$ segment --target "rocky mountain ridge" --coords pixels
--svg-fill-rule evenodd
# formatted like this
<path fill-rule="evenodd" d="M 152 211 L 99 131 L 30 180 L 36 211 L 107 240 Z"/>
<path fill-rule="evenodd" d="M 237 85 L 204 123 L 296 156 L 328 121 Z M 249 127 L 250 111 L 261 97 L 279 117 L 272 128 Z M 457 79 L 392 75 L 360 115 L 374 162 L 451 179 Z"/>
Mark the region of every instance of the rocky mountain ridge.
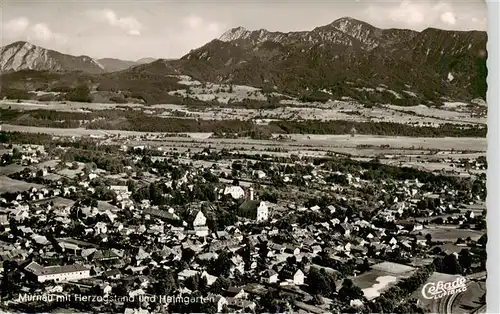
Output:
<path fill-rule="evenodd" d="M 112 72 L 125 70 L 133 66 L 154 62 L 157 59 L 151 58 L 142 58 L 136 61 L 131 61 L 109 58 L 94 59 L 88 56 L 74 56 L 62 53 L 34 45 L 28 42 L 20 41 L 1 47 L 0 48 L 0 72 L 8 72 L 26 70 L 61 72 L 80 71 L 92 74 L 98 74 L 106 72 Z"/>
<path fill-rule="evenodd" d="M 49 71 L 57 72 L 64 71 L 80 71 L 88 73 L 102 73 L 105 71 L 103 66 L 97 61 L 87 56 L 73 56 L 36 46 L 30 43 L 20 41 L 4 46 L 0 48 L 0 72 L 4 72 L 26 70 Z"/>
<path fill-rule="evenodd" d="M 301 94 L 313 91 L 325 90 L 335 96 L 349 96 L 345 89 L 360 89 L 355 94 L 371 93 L 382 85 L 400 92 L 404 90 L 423 95 L 423 99 L 438 101 L 443 97 L 468 100 L 478 97 L 485 98 L 486 88 L 486 51 L 487 33 L 478 31 L 449 31 L 429 28 L 420 32 L 403 29 L 381 29 L 364 22 L 351 18 L 341 18 L 327 25 L 318 27 L 310 31 L 282 33 L 263 30 L 250 31 L 240 27 L 229 30 L 218 39 L 214 40 L 184 56 L 177 65 L 180 72 L 192 75 L 195 79 L 273 88 L 282 91 Z"/>
<path fill-rule="evenodd" d="M 226 42 L 248 41 L 255 45 L 268 41 L 286 45 L 289 44 L 340 44 L 348 46 L 358 46 L 366 50 L 371 50 L 381 45 L 385 45 L 410 40 L 419 33 L 411 30 L 393 29 L 389 29 L 385 30 L 377 28 L 367 23 L 349 17 L 345 17 L 336 20 L 327 25 L 315 28 L 311 31 L 287 32 L 289 33 L 277 32 L 271 32 L 263 29 L 252 31 L 246 29 L 242 27 L 233 28 L 224 33 L 218 40 Z"/>

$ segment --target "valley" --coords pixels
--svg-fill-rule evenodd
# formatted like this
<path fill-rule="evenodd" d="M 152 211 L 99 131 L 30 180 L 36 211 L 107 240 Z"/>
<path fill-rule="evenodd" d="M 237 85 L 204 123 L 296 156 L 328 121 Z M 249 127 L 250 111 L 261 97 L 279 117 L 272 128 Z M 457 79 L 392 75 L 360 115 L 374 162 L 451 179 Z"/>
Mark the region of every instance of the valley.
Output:
<path fill-rule="evenodd" d="M 16 313 L 74 311 L 135 314 L 164 313 L 414 313 L 485 312 L 487 247 L 486 202 L 487 143 L 486 62 L 487 32 L 471 30 L 381 28 L 355 18 L 341 17 L 310 29 L 286 32 L 234 27 L 213 38 L 220 25 L 191 16 L 180 23 L 184 31 L 205 28 L 211 39 L 177 58 L 135 58 L 128 60 L 69 55 L 18 39 L 0 48 L 0 274 L 0 310 Z M 119 16 L 108 8 L 92 22 L 106 24 L 135 44 L 157 28 L 145 27 L 131 16 Z M 428 286 L 460 280 L 460 290 L 442 296 Z M 117 301 L 81 302 L 81 296 Z M 40 295 L 39 300 L 21 297 L 28 294 Z M 173 35 L 151 40 L 169 42 Z M 162 302 L 168 297 L 180 302 Z M 144 50 L 146 56 L 159 51 Z M 55 295 L 66 302 L 53 301 Z"/>

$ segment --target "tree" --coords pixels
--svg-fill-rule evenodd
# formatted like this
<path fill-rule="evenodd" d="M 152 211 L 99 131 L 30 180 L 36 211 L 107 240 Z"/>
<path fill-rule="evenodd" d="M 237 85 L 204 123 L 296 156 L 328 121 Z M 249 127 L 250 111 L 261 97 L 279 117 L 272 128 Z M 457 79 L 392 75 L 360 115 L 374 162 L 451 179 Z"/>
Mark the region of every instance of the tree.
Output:
<path fill-rule="evenodd" d="M 199 289 L 200 278 L 199 274 L 196 274 L 196 275 L 189 277 L 186 279 L 184 285 L 185 283 L 186 288 L 190 289 L 191 291 L 195 291 Z"/>
<path fill-rule="evenodd" d="M 425 238 L 428 243 L 428 244 L 432 243 L 432 235 L 429 233 L 425 235 Z"/>
<path fill-rule="evenodd" d="M 81 85 L 70 91 L 66 94 L 66 99 L 70 101 L 81 102 L 92 102 L 92 97 L 90 91 L 88 87 L 84 85 Z"/>
<path fill-rule="evenodd" d="M 17 268 L 18 266 L 16 262 L 7 260 L 3 264 L 3 268 L 4 268 L 2 280 L 0 287 L 0 296 L 12 296 L 16 291 L 19 286 L 19 282 L 21 282 L 20 274 Z"/>
<path fill-rule="evenodd" d="M 313 294 L 318 294 L 326 297 L 330 296 L 333 292 L 337 292 L 336 291 L 335 281 L 332 275 L 327 274 L 323 268 L 321 271 L 314 267 L 312 267 L 309 272 L 307 276 L 307 282 Z"/>
<path fill-rule="evenodd" d="M 487 243 L 487 234 L 482 235 L 478 240 L 477 243 L 478 244 L 482 246 L 485 247 Z"/>
<path fill-rule="evenodd" d="M 124 296 L 128 295 L 129 288 L 124 284 L 120 284 L 122 283 L 118 284 L 113 288 L 113 293 L 117 295 L 118 296 Z"/>
<path fill-rule="evenodd" d="M 456 257 L 454 254 L 451 254 L 444 257 L 443 262 L 443 268 L 442 272 L 449 274 L 462 274 L 463 270 Z"/>
<path fill-rule="evenodd" d="M 252 254 L 254 250 L 254 246 L 250 239 L 247 237 L 246 236 L 243 240 L 245 245 L 242 250 L 242 255 L 245 265 L 245 270 L 248 271 L 251 269 L 252 259 Z"/>
<path fill-rule="evenodd" d="M 127 183 L 128 190 L 131 192 L 134 192 L 136 188 L 136 184 L 134 180 L 128 180 Z"/>
<path fill-rule="evenodd" d="M 212 285 L 210 291 L 216 294 L 221 294 L 229 288 L 231 284 L 231 281 L 228 279 L 224 277 L 218 277 L 214 283 Z"/>
<path fill-rule="evenodd" d="M 261 313 L 275 313 L 286 312 L 282 310 L 284 310 L 284 306 L 283 302 L 279 301 L 283 298 L 275 291 L 273 291 L 269 290 L 261 299 L 260 303 L 261 309 L 258 311 Z"/>
<path fill-rule="evenodd" d="M 182 260 L 186 262 L 186 263 L 190 263 L 194 258 L 196 255 L 196 254 L 193 250 L 189 248 L 186 248 L 182 250 L 182 257 L 181 255 Z"/>
<path fill-rule="evenodd" d="M 155 277 L 160 279 L 153 285 L 154 292 L 155 294 L 164 295 L 170 295 L 177 289 L 177 285 L 174 277 L 171 271 L 160 268 Z"/>
<path fill-rule="evenodd" d="M 12 158 L 15 159 L 19 159 L 23 156 L 22 155 L 20 151 L 17 147 L 14 147 L 12 151 Z"/>
<path fill-rule="evenodd" d="M 355 285 L 354 284 L 351 279 L 345 278 L 342 284 L 341 290 L 340 288 L 339 293 L 339 297 L 342 301 L 347 302 L 353 300 L 362 298 L 364 294 L 363 293 L 361 289 Z"/>
<path fill-rule="evenodd" d="M 373 302 L 370 306 L 371 308 L 371 312 L 376 313 L 393 313 L 394 309 L 394 305 L 393 301 L 385 297 L 385 295 L 382 295 L 377 298 L 375 302 Z"/>
<path fill-rule="evenodd" d="M 461 267 L 467 270 L 471 268 L 473 260 L 469 250 L 467 249 L 462 249 L 459 254 L 459 256 L 458 260 Z"/>
<path fill-rule="evenodd" d="M 209 286 L 208 285 L 208 281 L 206 277 L 200 277 L 198 285 L 198 290 L 204 293 L 208 291 Z"/>
<path fill-rule="evenodd" d="M 231 265 L 232 264 L 229 255 L 226 251 L 223 251 L 214 262 L 212 266 L 213 272 L 214 270 L 214 275 L 228 277 L 230 273 Z"/>
<path fill-rule="evenodd" d="M 297 264 L 297 259 L 295 255 L 294 255 L 287 257 L 286 262 L 287 260 L 288 265 L 292 266 L 293 265 Z"/>

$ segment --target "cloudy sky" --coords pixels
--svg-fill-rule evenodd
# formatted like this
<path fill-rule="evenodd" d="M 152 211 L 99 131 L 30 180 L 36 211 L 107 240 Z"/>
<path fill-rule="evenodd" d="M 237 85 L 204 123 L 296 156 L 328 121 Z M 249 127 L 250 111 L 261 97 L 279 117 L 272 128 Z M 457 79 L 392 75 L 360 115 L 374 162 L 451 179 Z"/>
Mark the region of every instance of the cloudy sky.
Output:
<path fill-rule="evenodd" d="M 449 0 L 445 2 L 434 0 L 383 0 L 236 0 L 176 0 L 139 1 L 125 0 L 114 1 L 82 0 L 38 0 L 2 0 L 3 4 L 0 8 L 1 28 L 0 36 L 2 45 L 21 40 L 65 53 L 76 55 L 88 55 L 95 58 L 110 57 L 132 60 L 144 57 L 167 58 L 179 57 L 217 37 L 230 28 L 242 26 L 248 29 L 265 29 L 277 31 L 310 30 L 317 26 L 328 24 L 340 17 L 349 16 L 362 20 L 380 28 L 406 28 L 421 30 L 430 27 L 458 30 L 487 30 L 487 4 L 481 0 Z"/>

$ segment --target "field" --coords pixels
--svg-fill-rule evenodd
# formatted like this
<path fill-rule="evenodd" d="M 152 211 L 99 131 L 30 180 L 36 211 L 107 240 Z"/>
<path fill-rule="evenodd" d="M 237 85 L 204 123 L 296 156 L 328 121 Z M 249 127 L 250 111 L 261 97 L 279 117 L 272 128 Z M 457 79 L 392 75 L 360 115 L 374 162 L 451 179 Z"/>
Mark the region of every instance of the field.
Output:
<path fill-rule="evenodd" d="M 252 146 L 261 145 L 269 145 L 282 147 L 286 149 L 287 146 L 306 147 L 314 147 L 317 151 L 321 148 L 350 148 L 352 152 L 359 150 L 359 145 L 377 146 L 384 145 L 389 145 L 391 149 L 447 150 L 464 151 L 486 151 L 487 143 L 487 138 L 422 138 L 386 136 L 360 135 L 353 137 L 349 135 L 312 135 L 292 134 L 288 135 L 291 141 L 283 142 L 272 140 L 228 139 L 218 139 L 208 138 L 212 133 L 186 133 L 191 139 L 188 140 L 182 137 L 167 137 L 160 139 L 164 142 L 193 142 L 200 141 L 206 144 L 228 144 L 235 148 L 239 144 Z M 4 124 L 1 130 L 35 133 L 41 133 L 50 134 L 56 136 L 73 136 L 77 137 L 86 136 L 93 136 L 120 135 L 121 137 L 140 136 L 150 135 L 151 140 L 155 136 L 159 137 L 162 133 L 110 130 L 70 129 L 52 128 L 32 127 Z M 148 143 L 147 138 L 140 141 L 145 144 Z M 161 141 L 155 141 L 158 145 L 162 143 Z"/>
<path fill-rule="evenodd" d="M 54 205 L 54 207 L 71 207 L 76 202 L 74 201 L 66 198 L 60 197 L 53 197 L 55 198 L 50 198 L 39 201 L 34 202 L 34 203 L 42 205 L 41 204 L 53 203 Z"/>
<path fill-rule="evenodd" d="M 372 269 L 377 270 L 388 273 L 388 274 L 401 275 L 406 275 L 413 272 L 415 270 L 413 267 L 396 263 L 390 262 L 382 262 L 371 267 Z"/>
<path fill-rule="evenodd" d="M 351 278 L 355 285 L 356 285 L 362 289 L 364 294 L 367 299 L 371 300 L 379 296 L 382 292 L 395 285 L 401 279 L 411 276 L 415 269 L 412 267 L 400 264 L 388 262 L 384 262 L 373 266 L 372 266 L 371 270 L 358 276 Z M 337 285 L 340 286 L 341 282 Z"/>
<path fill-rule="evenodd" d="M 461 250 L 466 249 L 470 249 L 468 250 L 472 249 L 466 245 L 456 245 L 452 243 L 446 243 L 444 244 L 439 246 L 441 249 L 449 254 L 450 253 L 459 253 Z"/>
<path fill-rule="evenodd" d="M 407 161 L 401 162 L 397 161 L 398 165 L 404 167 L 411 167 L 423 169 L 430 171 L 438 171 L 442 170 L 447 171 L 457 171 L 458 169 L 454 167 L 450 164 L 444 164 L 441 162 L 431 162 L 413 161 L 409 162 Z M 474 174 L 486 173 L 486 170 L 471 170 L 470 172 Z M 387 162 L 388 164 L 392 164 L 391 163 L 392 162 Z M 392 163 L 393 164 L 396 162 Z"/>
<path fill-rule="evenodd" d="M 430 234 L 433 241 L 454 242 L 459 238 L 464 239 L 464 240 L 469 237 L 476 242 L 484 233 L 479 231 L 467 229 L 458 229 L 455 227 L 440 226 L 436 226 L 431 228 L 421 230 L 423 235 Z"/>
<path fill-rule="evenodd" d="M 458 121 L 462 122 L 477 123 L 483 123 L 481 118 L 471 117 L 471 114 L 465 109 L 468 104 L 461 104 L 455 107 L 449 106 L 445 106 L 444 109 L 433 108 L 423 105 L 408 107 L 404 107 L 404 108 L 392 105 L 388 105 L 384 106 L 386 108 L 399 111 L 403 110 L 406 112 L 412 112 L 420 116 L 429 117 L 446 121 L 454 123 Z"/>
<path fill-rule="evenodd" d="M 98 103 L 48 102 L 26 101 L 18 103 L 11 100 L 0 101 L 0 109 L 35 110 L 39 109 L 72 112 L 85 112 L 115 109 L 136 109 L 155 116 L 174 117 L 180 113 L 184 116 L 206 120 L 215 120 L 238 119 L 244 120 L 252 119 L 264 125 L 273 120 L 342 120 L 360 122 L 391 122 L 411 125 L 426 126 L 438 126 L 445 123 L 460 125 L 472 124 L 479 125 L 486 125 L 486 116 L 473 116 L 473 109 L 463 106 L 433 108 L 421 105 L 413 107 L 402 107 L 390 105 L 384 105 L 376 107 L 367 107 L 362 104 L 351 101 L 329 101 L 325 103 L 315 102 L 302 102 L 295 100 L 282 100 L 274 107 L 267 104 L 267 97 L 258 90 L 247 86 L 234 86 L 231 93 L 217 91 L 225 88 L 217 85 L 204 88 L 193 87 L 189 97 L 206 101 L 218 100 L 220 106 L 193 107 L 171 104 L 146 105 L 134 103 L 120 104 Z M 228 103 L 229 99 L 241 105 L 245 103 L 244 99 L 261 102 L 262 108 L 242 108 Z M 186 90 L 178 90 L 170 93 L 186 96 Z M 278 93 L 272 96 L 280 96 Z"/>
<path fill-rule="evenodd" d="M 11 164 L 9 165 L 0 167 L 0 175 L 5 176 L 16 173 L 21 171 L 26 167 L 15 164 Z"/>
<path fill-rule="evenodd" d="M 12 179 L 6 176 L 0 176 L 0 194 L 6 193 L 10 193 L 23 192 L 28 190 L 33 187 L 37 188 L 41 188 L 42 186 L 41 185 L 29 183 L 22 181 Z"/>

